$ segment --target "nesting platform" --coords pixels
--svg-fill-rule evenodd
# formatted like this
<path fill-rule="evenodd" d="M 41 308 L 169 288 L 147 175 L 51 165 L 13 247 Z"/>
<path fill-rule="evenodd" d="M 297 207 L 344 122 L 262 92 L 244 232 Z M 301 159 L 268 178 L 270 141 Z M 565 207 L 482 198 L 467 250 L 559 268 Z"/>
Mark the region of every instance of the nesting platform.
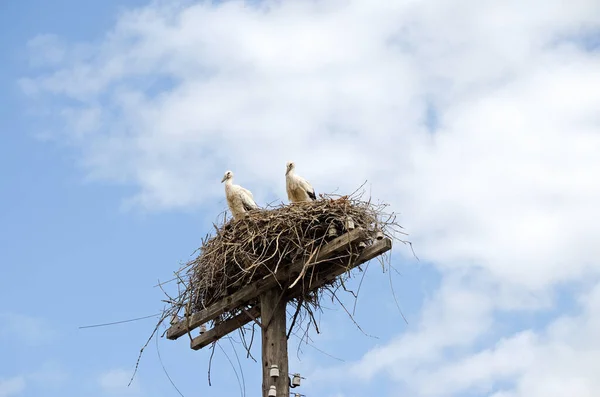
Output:
<path fill-rule="evenodd" d="M 279 299 L 285 302 L 296 302 L 299 311 L 301 303 L 314 302 L 320 290 L 342 282 L 354 268 L 389 251 L 392 247 L 392 229 L 396 226 L 394 216 L 384 213 L 386 206 L 354 198 L 327 196 L 313 202 L 280 206 L 275 208 L 251 212 L 245 219 L 227 222 L 220 228 L 215 226 L 216 234 L 204 240 L 198 256 L 183 266 L 177 274 L 181 287 L 178 297 L 168 300 L 172 307 L 164 314 L 171 318 L 171 325 L 166 334 L 168 339 L 176 339 L 201 326 L 204 331 L 191 339 L 191 349 L 200 349 L 253 321 L 259 324 L 261 314 L 260 297 L 268 291 L 279 291 Z"/>

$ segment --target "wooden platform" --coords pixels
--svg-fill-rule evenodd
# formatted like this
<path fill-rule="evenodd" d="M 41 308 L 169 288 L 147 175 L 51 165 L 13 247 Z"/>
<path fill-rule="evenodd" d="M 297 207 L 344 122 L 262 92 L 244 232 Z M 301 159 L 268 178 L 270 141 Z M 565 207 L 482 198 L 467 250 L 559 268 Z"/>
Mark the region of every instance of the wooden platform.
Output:
<path fill-rule="evenodd" d="M 347 233 L 338 237 L 321 247 L 307 265 L 303 260 L 283 267 L 274 275 L 270 275 L 247 286 L 226 297 L 205 309 L 172 325 L 167 331 L 167 338 L 174 340 L 188 333 L 203 324 L 215 319 L 223 313 L 231 311 L 240 312 L 236 316 L 218 324 L 213 328 L 196 337 L 191 340 L 191 348 L 197 350 L 206 346 L 250 322 L 259 319 L 261 311 L 259 297 L 266 292 L 278 288 L 282 292 L 281 285 L 285 290 L 283 297 L 285 302 L 298 297 L 304 293 L 317 289 L 330 282 L 344 273 L 392 249 L 392 241 L 387 238 L 373 241 L 373 244 L 366 247 L 356 254 L 350 262 L 343 265 L 336 264 L 331 260 L 328 264 L 327 259 L 334 257 L 335 253 L 345 250 L 350 246 L 356 247 L 360 242 L 370 241 L 372 237 L 359 227 Z M 294 287 L 289 288 L 305 268 L 315 264 L 319 270 L 316 275 L 307 280 L 301 279 Z"/>

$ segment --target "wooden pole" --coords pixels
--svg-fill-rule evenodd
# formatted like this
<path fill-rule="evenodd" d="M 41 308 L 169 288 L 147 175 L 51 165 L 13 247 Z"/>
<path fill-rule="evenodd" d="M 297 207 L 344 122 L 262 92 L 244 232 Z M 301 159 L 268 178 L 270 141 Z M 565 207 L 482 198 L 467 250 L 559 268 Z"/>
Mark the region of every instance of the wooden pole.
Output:
<path fill-rule="evenodd" d="M 287 302 L 280 288 L 276 287 L 267 291 L 260 296 L 261 319 L 262 329 L 262 353 L 263 375 L 263 397 L 267 397 L 270 386 L 272 385 L 276 386 L 277 397 L 289 397 L 288 358 L 286 328 L 286 317 L 287 319 L 286 306 Z M 275 378 L 270 377 L 270 371 L 271 365 L 277 365 L 279 370 L 279 376 Z"/>

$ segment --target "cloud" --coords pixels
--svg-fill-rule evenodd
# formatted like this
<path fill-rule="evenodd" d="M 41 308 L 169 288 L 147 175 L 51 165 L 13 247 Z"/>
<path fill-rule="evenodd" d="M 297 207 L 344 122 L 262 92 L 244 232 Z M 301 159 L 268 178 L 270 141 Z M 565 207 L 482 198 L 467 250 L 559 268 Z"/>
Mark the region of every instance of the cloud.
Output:
<path fill-rule="evenodd" d="M 26 79 L 45 98 L 65 98 L 76 105 L 60 105 L 59 113 L 68 127 L 56 139 L 67 139 L 84 152 L 81 158 L 91 177 L 136 185 L 139 189 L 129 204 L 151 210 L 201 206 L 214 212 L 224 206 L 220 177 L 225 169 L 235 170 L 238 182 L 252 189 L 259 201 L 284 197 L 283 167 L 287 160 L 296 159 L 299 171 L 320 191 L 349 191 L 369 179 L 375 196 L 387 199 L 398 210 L 423 258 L 445 268 L 481 266 L 505 281 L 536 290 L 598 271 L 599 248 L 593 237 L 600 233 L 597 221 L 600 189 L 595 181 L 600 169 L 596 149 L 600 144 L 600 121 L 596 111 L 600 93 L 586 88 L 600 84 L 598 54 L 579 45 L 580 31 L 600 26 L 594 1 L 577 0 L 567 11 L 560 1 L 527 3 L 505 2 L 499 5 L 462 0 L 453 2 L 372 2 L 354 1 L 319 3 L 289 2 L 248 7 L 239 2 L 163 7 L 154 5 L 126 12 L 92 54 L 74 55 L 72 63 Z M 435 132 L 428 129 L 432 108 L 437 120 Z"/>
<path fill-rule="evenodd" d="M 131 377 L 131 371 L 122 369 L 112 369 L 101 374 L 98 378 L 98 384 L 105 393 L 112 395 L 136 395 L 140 392 L 139 384 L 135 381 L 128 387 Z"/>
<path fill-rule="evenodd" d="M 55 331 L 42 319 L 37 317 L 16 313 L 0 313 L 0 336 L 6 338 L 17 339 L 29 345 L 37 346 L 49 342 L 55 335 Z"/>
<path fill-rule="evenodd" d="M 482 276 L 452 274 L 445 277 L 439 289 L 425 303 L 417 323 L 411 324 L 406 332 L 381 345 L 375 347 L 366 353 L 360 360 L 332 368 L 320 368 L 318 365 L 308 377 L 319 384 L 336 383 L 350 380 L 361 383 L 377 382 L 382 377 L 388 377 L 408 388 L 411 395 L 438 395 L 428 391 L 428 389 L 452 396 L 452 386 L 462 391 L 460 387 L 452 385 L 452 381 L 460 381 L 450 376 L 435 383 L 437 388 L 431 385 L 432 372 L 471 352 L 475 346 L 487 346 L 491 341 L 495 341 L 504 330 L 494 314 L 518 311 L 530 312 L 550 307 L 551 296 L 520 296 L 521 291 L 497 285 L 496 281 Z M 476 376 L 469 364 L 459 369 L 465 371 L 465 375 Z M 526 364 L 525 360 L 510 364 L 515 368 Z M 502 344 L 504 340 L 500 339 L 497 343 Z M 525 331 L 523 339 L 529 335 Z M 474 362 L 473 367 L 480 369 Z"/>
<path fill-rule="evenodd" d="M 497 396 L 533 397 L 570 395 L 583 397 L 596 395 L 600 389 L 600 382 L 594 372 L 594 362 L 600 359 L 599 346 L 596 336 L 600 328 L 600 323 L 597 319 L 600 312 L 600 284 L 596 284 L 591 290 L 581 295 L 579 314 L 559 316 L 540 332 L 521 331 L 497 341 L 494 345 L 471 354 L 465 354 L 451 359 L 443 358 L 429 365 L 416 355 L 409 358 L 417 361 L 408 360 L 409 371 L 402 371 L 392 365 L 388 366 L 396 379 L 401 380 L 416 392 L 416 395 L 429 396 L 446 396 L 459 395 L 467 391 L 479 391 L 483 393 L 493 393 Z M 368 355 L 356 366 L 371 368 L 372 362 L 368 361 Z M 411 347 L 407 336 L 399 345 L 405 348 Z M 391 352 L 387 352 L 400 362 L 402 357 Z M 391 344 L 388 348 L 393 349 L 398 345 Z M 386 348 L 379 350 L 385 352 Z"/>
<path fill-rule="evenodd" d="M 42 364 L 39 369 L 26 376 L 33 382 L 37 383 L 45 388 L 56 387 L 62 386 L 70 378 L 69 373 L 60 363 L 49 361 Z"/>
<path fill-rule="evenodd" d="M 340 390 L 358 394 L 361 387 L 367 384 L 367 389 L 387 378 L 395 385 L 393 395 L 410 395 L 428 397 L 479 395 L 499 397 L 531 397 L 572 395 L 580 397 L 595 396 L 600 388 L 593 363 L 600 359 L 600 347 L 596 336 L 600 329 L 600 283 L 596 282 L 576 294 L 576 307 L 572 313 L 563 313 L 554 317 L 537 329 L 515 329 L 509 318 L 494 316 L 497 312 L 514 314 L 514 310 L 503 309 L 502 297 L 485 291 L 488 286 L 479 280 L 449 277 L 431 299 L 426 303 L 419 323 L 410 327 L 408 331 L 379 346 L 372 349 L 357 361 L 327 368 L 317 365 L 306 374 L 315 390 Z"/>
<path fill-rule="evenodd" d="M 18 376 L 20 377 L 16 377 L 5 379 L 0 379 L 0 397 L 7 397 L 14 396 L 18 395 L 23 392 L 26 386 L 25 378 Z"/>
<path fill-rule="evenodd" d="M 27 47 L 29 55 L 30 65 L 34 67 L 49 67 L 60 65 L 65 58 L 66 52 L 66 46 L 58 36 L 50 34 L 42 34 L 33 38 L 27 43 Z"/>

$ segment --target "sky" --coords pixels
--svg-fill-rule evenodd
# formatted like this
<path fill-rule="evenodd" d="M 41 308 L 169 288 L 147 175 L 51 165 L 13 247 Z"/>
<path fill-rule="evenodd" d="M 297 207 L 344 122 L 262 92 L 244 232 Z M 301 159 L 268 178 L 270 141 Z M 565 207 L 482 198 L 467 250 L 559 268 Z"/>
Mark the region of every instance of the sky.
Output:
<path fill-rule="evenodd" d="M 369 266 L 355 312 L 363 334 L 336 302 L 327 304 L 320 316 L 320 330 L 306 346 L 290 338 L 290 369 L 306 378 L 299 392 L 307 396 L 356 397 L 364 395 L 434 397 L 591 397 L 600 394 L 596 365 L 600 360 L 600 182 L 600 53 L 600 3 L 594 0 L 502 1 L 451 0 L 177 1 L 109 0 L 98 2 L 24 0 L 0 3 L 0 51 L 3 61 L 0 82 L 0 396 L 100 396 L 257 395 L 261 383 L 260 364 L 246 357 L 235 334 L 216 345 L 208 384 L 209 350 L 191 351 L 186 340 L 153 339 L 146 349 L 134 382 L 127 388 L 140 350 L 156 323 L 156 318 L 94 328 L 78 327 L 150 316 L 162 311 L 164 294 L 155 286 L 188 260 L 225 206 L 221 176 L 233 169 L 236 182 L 251 190 L 259 204 L 285 200 L 285 162 L 295 160 L 298 173 L 310 180 L 317 192 L 351 193 L 366 180 L 370 197 L 388 203 L 409 235 L 419 260 L 403 245 L 395 243 L 390 260 L 397 272 L 384 272 L 376 261 Z"/>

